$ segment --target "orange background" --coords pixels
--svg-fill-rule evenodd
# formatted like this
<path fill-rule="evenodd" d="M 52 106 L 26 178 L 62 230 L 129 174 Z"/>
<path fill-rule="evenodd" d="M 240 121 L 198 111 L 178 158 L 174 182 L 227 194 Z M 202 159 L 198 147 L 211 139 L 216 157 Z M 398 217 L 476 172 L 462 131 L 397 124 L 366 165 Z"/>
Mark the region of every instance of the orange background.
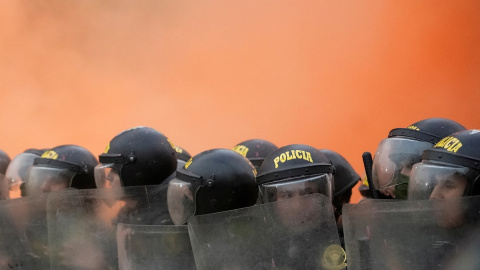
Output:
<path fill-rule="evenodd" d="M 111 138 L 123 130 L 138 125 L 152 126 L 192 154 L 218 147 L 229 148 L 246 139 L 255 138 L 267 139 L 279 146 L 296 143 L 335 150 L 345 156 L 360 175 L 364 174 L 361 153 L 374 150 L 392 128 L 404 127 L 428 117 L 444 117 L 456 120 L 468 128 L 480 128 L 480 1 L 293 1 L 147 0 L 140 1 L 112 0 L 56 0 L 36 1 L 0 1 L 0 86 L 1 90 L 0 123 L 2 128 L 0 147 L 12 157 L 28 148 L 46 148 L 68 143 L 84 146 L 96 154 L 101 153 Z"/>

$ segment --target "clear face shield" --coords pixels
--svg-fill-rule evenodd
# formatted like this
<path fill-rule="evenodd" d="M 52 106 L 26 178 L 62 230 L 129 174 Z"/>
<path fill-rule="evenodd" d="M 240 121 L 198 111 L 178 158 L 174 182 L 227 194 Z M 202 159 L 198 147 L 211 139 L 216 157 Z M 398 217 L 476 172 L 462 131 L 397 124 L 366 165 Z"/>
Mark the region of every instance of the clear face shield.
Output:
<path fill-rule="evenodd" d="M 331 203 L 333 195 L 332 186 L 332 181 L 333 177 L 331 173 L 325 173 L 323 174 L 311 175 L 306 178 L 292 178 L 277 182 L 272 182 L 260 185 L 260 189 L 264 203 L 271 202 L 276 202 L 285 201 L 275 205 L 275 213 L 279 221 L 293 232 L 300 232 L 311 228 L 319 218 L 319 214 L 316 210 L 314 205 L 307 200 L 299 200 L 300 197 L 311 194 L 324 194 Z M 299 219 L 303 222 L 298 223 Z"/>
<path fill-rule="evenodd" d="M 414 140 L 402 137 L 394 137 L 392 138 L 384 139 L 380 144 L 374 158 L 372 172 L 372 178 L 375 189 L 379 190 L 384 195 L 399 199 L 407 199 L 408 185 L 411 170 L 413 165 L 421 161 L 421 157 L 424 150 L 432 148 L 433 145 L 429 142 Z"/>
<path fill-rule="evenodd" d="M 21 193 L 20 187 L 25 181 L 26 183 L 27 175 L 28 171 L 33 164 L 35 158 L 38 158 L 38 156 L 34 154 L 28 153 L 21 153 L 14 158 L 10 163 L 6 171 L 5 176 L 5 182 L 7 186 L 9 194 L 9 198 L 16 198 L 20 197 Z"/>
<path fill-rule="evenodd" d="M 173 179 L 169 184 L 168 188 L 167 195 L 168 208 L 170 216 L 172 220 L 175 225 L 181 225 L 186 223 L 190 217 L 194 215 L 196 210 L 195 201 L 195 195 L 198 188 L 194 188 L 192 184 L 188 182 L 177 179 Z"/>
<path fill-rule="evenodd" d="M 408 196 L 409 200 L 445 199 L 462 197 L 464 194 L 467 186 L 468 180 L 467 176 L 470 169 L 466 167 L 451 166 L 439 163 L 422 162 L 414 165 L 411 175 Z"/>
<path fill-rule="evenodd" d="M 124 197 L 125 193 L 119 173 L 120 169 L 118 164 L 110 163 L 108 164 L 100 164 L 96 166 L 94 170 L 94 174 L 96 185 L 99 191 L 102 195 L 106 203 L 111 206 Z"/>
<path fill-rule="evenodd" d="M 65 168 L 52 167 L 44 166 L 32 166 L 29 171 L 26 183 L 26 192 L 27 196 L 32 196 L 39 195 L 45 193 L 62 190 L 70 187 L 72 180 L 76 173 Z"/>
<path fill-rule="evenodd" d="M 260 190 L 264 203 L 272 202 L 316 193 L 322 194 L 332 200 L 333 196 L 332 191 L 332 181 L 333 177 L 331 173 L 325 173 L 327 174 L 313 175 L 306 178 L 291 178 L 276 182 L 267 183 L 260 185 Z"/>

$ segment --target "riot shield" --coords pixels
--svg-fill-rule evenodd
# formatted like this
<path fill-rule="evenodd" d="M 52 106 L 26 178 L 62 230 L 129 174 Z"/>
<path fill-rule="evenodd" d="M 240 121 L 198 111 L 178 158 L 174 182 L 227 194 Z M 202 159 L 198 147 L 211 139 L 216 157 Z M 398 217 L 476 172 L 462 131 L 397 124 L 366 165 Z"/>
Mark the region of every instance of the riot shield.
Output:
<path fill-rule="evenodd" d="M 134 270 L 138 269 L 149 270 L 157 269 L 168 270 L 176 270 L 180 269 L 185 270 L 195 270 L 195 264 L 191 247 L 187 226 L 147 225 L 119 224 L 117 228 L 118 257 L 120 270 Z"/>
<path fill-rule="evenodd" d="M 403 201 L 346 205 L 343 209 L 343 221 L 346 249 L 349 269 L 400 269 L 418 269 L 425 270 L 444 269 L 447 262 L 456 254 L 460 252 L 462 239 L 471 233 L 472 229 L 476 227 L 480 218 L 480 197 L 464 197 L 464 198 L 424 201 Z"/>
<path fill-rule="evenodd" d="M 0 203 L 0 269 L 49 269 L 50 265 L 49 254 L 50 253 L 48 244 L 46 212 L 45 208 L 46 204 L 46 196 L 36 196 L 2 201 Z"/>
<path fill-rule="evenodd" d="M 189 232 L 196 265 L 198 270 L 227 269 L 327 269 L 343 269 L 345 259 L 343 249 L 341 248 L 331 202 L 321 193 L 229 211 L 192 217 L 188 223 Z"/>
<path fill-rule="evenodd" d="M 47 210 L 49 241 L 51 248 L 51 269 L 118 269 L 116 236 L 116 227 L 118 223 L 145 224 L 172 224 L 169 218 L 166 197 L 167 186 L 144 186 L 115 189 L 72 190 L 49 195 L 47 203 Z"/>

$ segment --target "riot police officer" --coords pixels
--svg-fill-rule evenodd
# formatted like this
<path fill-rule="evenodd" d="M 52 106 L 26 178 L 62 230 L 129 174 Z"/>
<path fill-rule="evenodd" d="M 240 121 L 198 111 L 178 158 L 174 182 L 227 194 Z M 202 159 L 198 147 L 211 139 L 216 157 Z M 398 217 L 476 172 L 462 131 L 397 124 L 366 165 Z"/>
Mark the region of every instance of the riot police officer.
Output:
<path fill-rule="evenodd" d="M 240 143 L 233 147 L 232 150 L 236 151 L 245 157 L 254 165 L 257 170 L 261 167 L 263 160 L 272 152 L 278 149 L 276 145 L 268 141 L 261 139 L 250 139 L 252 140 L 247 140 Z"/>
<path fill-rule="evenodd" d="M 464 196 L 475 196 L 480 195 L 480 130 L 465 130 L 449 135 L 438 142 L 433 149 L 425 150 L 422 156 L 422 162 L 416 164 L 413 168 L 409 186 L 409 200 L 458 198 Z"/>
<path fill-rule="evenodd" d="M 411 170 L 413 165 L 421 161 L 421 156 L 424 150 L 431 148 L 444 137 L 455 132 L 466 129 L 462 125 L 452 120 L 441 118 L 429 118 L 412 124 L 405 128 L 397 128 L 390 131 L 387 139 L 382 140 L 378 147 L 373 161 L 372 178 L 374 187 L 386 198 L 407 199 L 408 185 Z"/>
<path fill-rule="evenodd" d="M 99 155 L 99 160 L 101 164 L 96 168 L 96 177 L 97 187 L 119 186 L 124 187 L 134 186 L 155 185 L 160 184 L 168 178 L 175 172 L 177 165 L 177 155 L 173 145 L 166 136 L 154 129 L 149 127 L 136 127 L 123 131 L 112 139 L 107 146 L 103 154 Z"/>
<path fill-rule="evenodd" d="M 186 224 L 191 216 L 200 215 L 230 210 L 250 206 L 254 204 L 257 198 L 258 190 L 255 182 L 256 170 L 250 162 L 239 154 L 232 150 L 222 149 L 211 149 L 203 152 L 196 155 L 187 162 L 184 167 L 179 169 L 174 180 L 170 181 L 168 189 L 168 207 L 171 218 L 176 225 Z"/>
<path fill-rule="evenodd" d="M 26 184 L 26 195 L 28 196 L 51 192 L 69 188 L 82 189 L 90 189 L 95 188 L 94 169 L 98 162 L 94 155 L 86 149 L 77 145 L 61 145 L 44 152 L 39 158 L 35 158 L 33 164 L 28 173 Z"/>
<path fill-rule="evenodd" d="M 316 148 L 302 144 L 292 144 L 280 148 L 270 154 L 263 162 L 257 177 L 257 182 L 264 203 L 275 202 L 274 212 L 275 218 L 281 226 L 282 235 L 288 235 L 285 240 L 278 244 L 280 249 L 285 250 L 284 254 L 275 252 L 275 256 L 271 259 L 279 268 L 296 269 L 301 269 L 306 266 L 320 268 L 320 260 L 317 256 L 305 258 L 302 250 L 315 250 L 318 255 L 331 253 L 326 249 L 325 243 L 319 243 L 321 238 L 330 238 L 329 244 L 340 243 L 331 205 L 334 193 L 334 176 L 335 168 L 328 157 Z M 308 199 L 310 194 L 321 194 L 322 201 L 328 202 L 327 211 L 318 211 L 318 207 Z M 341 261 L 338 269 L 343 269 Z M 334 245 L 340 250 L 340 245 Z"/>
<path fill-rule="evenodd" d="M 150 127 L 141 126 L 126 130 L 117 135 L 110 141 L 105 150 L 99 157 L 100 164 L 95 169 L 95 180 L 98 188 L 109 188 L 103 200 L 109 200 L 108 204 L 113 204 L 119 201 L 126 202 L 113 222 L 114 224 L 122 223 L 151 225 L 155 224 L 172 225 L 166 206 L 166 192 L 168 185 L 168 181 L 174 177 L 177 164 L 177 154 L 171 141 L 162 133 Z"/>

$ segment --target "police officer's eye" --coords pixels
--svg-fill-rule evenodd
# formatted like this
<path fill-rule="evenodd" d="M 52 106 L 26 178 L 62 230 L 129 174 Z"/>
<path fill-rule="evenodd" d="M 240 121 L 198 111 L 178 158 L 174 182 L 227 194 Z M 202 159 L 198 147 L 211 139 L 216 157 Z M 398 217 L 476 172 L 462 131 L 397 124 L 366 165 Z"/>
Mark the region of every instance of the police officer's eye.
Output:
<path fill-rule="evenodd" d="M 455 180 L 454 182 L 452 179 L 447 179 L 444 183 L 444 187 L 449 188 L 455 188 L 456 186 Z"/>

